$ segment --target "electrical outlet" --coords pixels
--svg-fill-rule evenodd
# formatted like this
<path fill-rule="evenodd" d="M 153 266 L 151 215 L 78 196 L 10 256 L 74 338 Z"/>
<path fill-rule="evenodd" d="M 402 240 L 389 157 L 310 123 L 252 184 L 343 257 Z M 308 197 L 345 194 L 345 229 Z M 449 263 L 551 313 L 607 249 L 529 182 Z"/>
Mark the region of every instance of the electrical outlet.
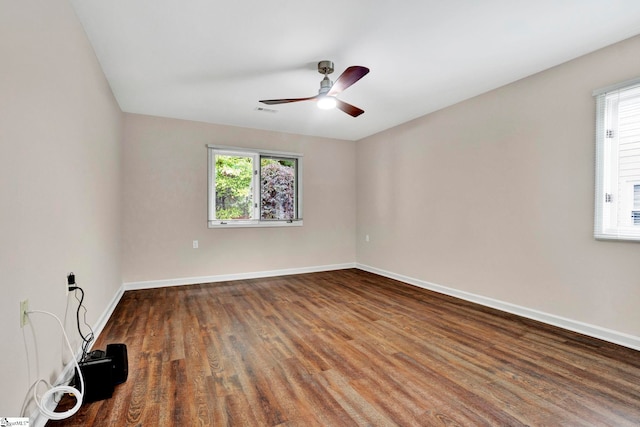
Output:
<path fill-rule="evenodd" d="M 65 284 L 65 295 L 68 296 L 70 290 L 69 288 L 73 286 L 76 286 L 75 278 L 75 274 L 72 272 L 67 275 L 67 280 Z"/>
<path fill-rule="evenodd" d="M 29 309 L 28 308 L 28 299 L 20 302 L 20 322 L 21 328 L 28 324 L 28 315 L 27 313 Z"/>
<path fill-rule="evenodd" d="M 198 240 L 193 240 L 193 249 L 198 249 L 199 245 L 199 244 Z"/>

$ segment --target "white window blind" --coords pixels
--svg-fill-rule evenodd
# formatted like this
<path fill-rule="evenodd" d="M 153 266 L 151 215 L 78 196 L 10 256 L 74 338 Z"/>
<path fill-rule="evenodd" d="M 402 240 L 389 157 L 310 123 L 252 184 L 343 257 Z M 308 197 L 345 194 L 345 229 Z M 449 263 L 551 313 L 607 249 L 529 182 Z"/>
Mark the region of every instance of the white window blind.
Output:
<path fill-rule="evenodd" d="M 595 219 L 594 234 L 596 238 L 607 239 L 640 240 L 640 89 L 640 79 L 594 92 L 597 106 L 596 141 L 596 154 Z"/>

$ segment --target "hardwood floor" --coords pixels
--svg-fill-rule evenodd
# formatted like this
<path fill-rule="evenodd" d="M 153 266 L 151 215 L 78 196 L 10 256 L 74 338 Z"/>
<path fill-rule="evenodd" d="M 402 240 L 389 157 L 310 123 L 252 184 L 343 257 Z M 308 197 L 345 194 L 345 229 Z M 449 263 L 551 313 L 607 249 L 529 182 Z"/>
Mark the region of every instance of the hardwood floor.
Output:
<path fill-rule="evenodd" d="M 342 271 L 126 292 L 94 347 L 104 349 L 108 343 L 124 342 L 129 349 L 129 381 L 116 387 L 113 398 L 85 405 L 78 414 L 66 421 L 50 421 L 47 426 L 226 426 L 394 426 L 515 426 L 528 425 L 615 426 L 640 425 L 640 352 L 610 344 L 411 286 L 358 270 Z"/>

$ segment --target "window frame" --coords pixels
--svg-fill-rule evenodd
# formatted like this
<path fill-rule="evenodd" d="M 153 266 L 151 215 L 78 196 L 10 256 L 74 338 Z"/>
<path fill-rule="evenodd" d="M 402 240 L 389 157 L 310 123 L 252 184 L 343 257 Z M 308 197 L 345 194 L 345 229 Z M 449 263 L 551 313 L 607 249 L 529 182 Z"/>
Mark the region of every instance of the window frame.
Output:
<path fill-rule="evenodd" d="M 640 225 L 640 183 L 636 183 L 632 184 L 633 188 L 632 193 L 633 193 L 632 198 L 632 210 L 631 208 L 632 216 L 632 221 L 634 225 Z"/>
<path fill-rule="evenodd" d="M 619 154 L 617 121 L 618 117 L 618 100 L 612 99 L 627 91 L 640 89 L 640 78 L 623 82 L 594 91 L 593 95 L 596 99 L 596 158 L 595 193 L 594 237 L 599 240 L 613 240 L 640 241 L 640 227 L 635 225 L 625 226 L 620 224 L 618 217 L 622 202 L 620 201 L 622 189 L 619 185 L 621 180 L 618 162 Z M 608 131 L 613 131 L 613 136 L 608 135 Z M 633 193 L 630 201 L 633 205 Z M 632 189 L 634 183 L 630 183 Z"/>
<path fill-rule="evenodd" d="M 208 228 L 235 228 L 258 227 L 292 227 L 303 226 L 303 182 L 303 155 L 299 153 L 265 150 L 250 148 L 213 145 L 207 145 L 208 156 L 208 215 L 207 220 Z M 254 219 L 228 220 L 216 219 L 215 204 L 215 158 L 216 154 L 249 157 L 253 157 L 253 184 Z M 260 193 L 261 177 L 261 161 L 262 157 L 269 158 L 294 159 L 296 163 L 295 176 L 295 202 L 296 218 L 287 220 L 269 219 L 261 219 L 261 208 L 262 202 Z"/>

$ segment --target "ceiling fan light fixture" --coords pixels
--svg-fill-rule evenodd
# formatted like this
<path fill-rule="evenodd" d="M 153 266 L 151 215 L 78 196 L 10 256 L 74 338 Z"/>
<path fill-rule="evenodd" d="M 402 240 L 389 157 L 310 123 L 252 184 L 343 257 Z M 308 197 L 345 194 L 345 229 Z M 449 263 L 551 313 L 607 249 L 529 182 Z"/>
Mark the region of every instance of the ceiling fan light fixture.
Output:
<path fill-rule="evenodd" d="M 317 95 L 304 98 L 291 98 L 260 100 L 259 102 L 269 105 L 273 105 L 291 103 L 303 101 L 315 101 L 320 109 L 330 109 L 337 108 L 352 117 L 357 117 L 364 113 L 364 110 L 337 99 L 338 95 L 358 81 L 370 71 L 367 67 L 359 66 L 350 66 L 342 73 L 334 83 L 328 78 L 328 74 L 333 73 L 333 63 L 330 61 L 321 61 L 318 65 L 318 72 L 324 75 Z"/>
<path fill-rule="evenodd" d="M 318 98 L 317 104 L 318 108 L 325 110 L 327 110 L 335 108 L 337 104 L 336 98 L 332 96 L 322 96 Z"/>

